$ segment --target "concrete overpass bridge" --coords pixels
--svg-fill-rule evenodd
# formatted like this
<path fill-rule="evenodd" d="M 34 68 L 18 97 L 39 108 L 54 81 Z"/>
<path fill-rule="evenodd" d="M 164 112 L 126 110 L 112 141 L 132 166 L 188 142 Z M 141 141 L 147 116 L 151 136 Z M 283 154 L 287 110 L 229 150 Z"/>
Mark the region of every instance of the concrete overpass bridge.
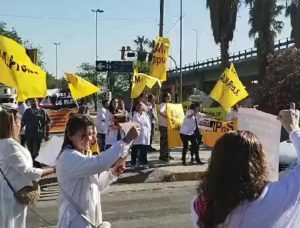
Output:
<path fill-rule="evenodd" d="M 183 100 L 187 100 L 188 96 L 192 94 L 193 88 L 197 88 L 207 93 L 209 93 L 215 84 L 221 73 L 220 69 L 221 65 L 221 57 L 218 57 L 205 60 L 201 62 L 193 63 L 182 67 L 183 74 L 182 78 L 183 90 Z M 257 52 L 257 48 L 251 48 L 235 53 L 231 53 L 229 61 L 234 63 L 237 71 L 241 80 L 250 92 L 251 88 L 257 79 L 258 75 Z M 179 91 L 180 81 L 180 68 L 173 68 L 168 70 L 168 79 L 163 85 L 163 91 L 169 91 L 174 96 L 179 93 L 175 91 Z M 276 41 L 274 46 L 276 51 L 286 49 L 295 45 L 293 40 L 286 38 L 288 39 L 284 39 Z"/>

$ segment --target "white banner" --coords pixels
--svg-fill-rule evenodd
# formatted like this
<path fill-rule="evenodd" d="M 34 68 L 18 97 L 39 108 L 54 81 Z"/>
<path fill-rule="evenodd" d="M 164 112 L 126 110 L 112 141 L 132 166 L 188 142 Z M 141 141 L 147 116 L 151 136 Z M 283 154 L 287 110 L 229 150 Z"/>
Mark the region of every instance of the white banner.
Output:
<path fill-rule="evenodd" d="M 215 120 L 206 118 L 200 118 L 202 119 L 198 120 L 198 128 L 201 130 L 209 131 L 213 131 L 214 122 L 216 122 Z"/>
<path fill-rule="evenodd" d="M 264 152 L 266 156 L 266 160 L 268 164 L 269 180 L 272 181 L 278 181 L 279 153 L 280 138 L 281 130 L 281 126 L 280 122 L 276 118 L 276 116 L 253 109 L 247 108 L 239 108 L 238 129 L 241 130 L 248 130 L 254 133 L 259 139 L 262 144 Z"/>
<path fill-rule="evenodd" d="M 35 160 L 41 163 L 52 167 L 56 166 L 56 160 L 61 150 L 64 138 L 64 135 L 58 136 L 59 135 L 54 135 L 52 136 L 51 136 L 50 140 L 45 143 L 43 146 L 43 143 L 39 153 L 39 154 Z"/>

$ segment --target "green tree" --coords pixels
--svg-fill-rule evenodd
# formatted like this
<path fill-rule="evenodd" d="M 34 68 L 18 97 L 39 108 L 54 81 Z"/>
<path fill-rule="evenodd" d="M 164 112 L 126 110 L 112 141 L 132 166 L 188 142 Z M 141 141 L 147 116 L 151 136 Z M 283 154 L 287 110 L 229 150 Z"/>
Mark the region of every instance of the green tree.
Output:
<path fill-rule="evenodd" d="M 152 61 L 153 53 L 154 52 L 156 43 L 155 40 L 152 40 L 148 41 L 148 45 L 147 43 L 149 50 L 150 48 L 150 52 L 148 56 L 148 62 L 151 62 Z"/>
<path fill-rule="evenodd" d="M 295 41 L 295 44 L 298 49 L 300 49 L 300 0 L 291 0 L 289 5 L 286 10 L 286 16 L 290 16 L 291 24 L 292 28 L 291 35 L 291 39 L 292 37 Z"/>
<path fill-rule="evenodd" d="M 7 29 L 7 24 L 4 22 L 0 22 L 0 35 L 2 35 L 12 39 L 19 43 L 23 44 L 23 40 L 22 39 L 15 29 L 13 28 L 9 29 L 8 27 Z"/>
<path fill-rule="evenodd" d="M 94 84 L 94 85 L 103 87 L 106 83 L 105 82 L 104 76 L 103 74 L 99 74 L 99 72 L 97 72 L 95 66 L 92 65 L 88 63 L 82 63 L 78 68 L 79 71 L 77 73 L 78 75 Z M 99 98 L 97 94 L 92 94 L 95 107 L 95 111 L 97 111 L 97 102 L 98 98 Z M 92 96 L 88 96 L 90 97 L 85 98 L 85 100 L 90 100 Z"/>
<path fill-rule="evenodd" d="M 110 73 L 109 76 L 110 91 L 112 92 L 113 97 L 116 97 L 122 99 L 127 103 L 130 101 L 130 97 L 131 93 L 130 89 L 131 85 L 132 74 L 126 73 Z"/>
<path fill-rule="evenodd" d="M 137 46 L 137 61 L 145 62 L 147 57 L 147 52 L 145 48 L 146 45 L 148 44 L 149 40 L 143 36 L 137 36 L 137 37 L 134 41 L 134 42 Z"/>
<path fill-rule="evenodd" d="M 47 87 L 48 89 L 52 89 L 57 88 L 57 83 L 56 79 L 53 75 L 48 72 L 47 71 L 46 79 Z"/>
<path fill-rule="evenodd" d="M 236 21 L 237 13 L 239 5 L 239 0 L 221 0 L 223 1 L 215 0 L 207 0 L 207 8 L 209 8 L 210 12 L 211 25 L 215 42 L 216 44 L 220 44 L 221 59 L 222 65 L 222 70 L 229 66 L 229 42 L 232 41 L 236 25 Z"/>
<path fill-rule="evenodd" d="M 250 16 L 249 23 L 251 26 L 249 33 L 249 37 L 255 38 L 255 45 L 257 49 L 257 55 L 259 71 L 259 76 L 260 82 L 265 76 L 267 64 L 267 55 L 274 53 L 274 40 L 281 31 L 283 27 L 283 21 L 277 21 L 275 17 L 279 16 L 283 8 L 283 5 L 277 5 L 275 0 L 263 0 L 265 1 L 257 0 L 246 0 L 246 4 L 250 4 Z"/>
<path fill-rule="evenodd" d="M 293 48 L 289 48 L 291 49 L 281 51 L 273 54 L 268 57 L 268 65 L 266 71 L 266 76 L 258 86 L 255 96 L 260 109 L 264 111 L 272 114 L 277 115 L 281 109 L 288 109 L 290 102 L 296 102 L 296 107 L 300 107 L 300 50 Z"/>

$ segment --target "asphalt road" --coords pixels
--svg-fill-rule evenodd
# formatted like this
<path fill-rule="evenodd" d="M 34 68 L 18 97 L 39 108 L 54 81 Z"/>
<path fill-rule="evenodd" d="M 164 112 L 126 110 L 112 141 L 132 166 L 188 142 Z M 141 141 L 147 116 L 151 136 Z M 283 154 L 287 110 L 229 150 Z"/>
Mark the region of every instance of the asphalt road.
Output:
<path fill-rule="evenodd" d="M 164 228 L 191 227 L 190 208 L 190 203 L 192 198 L 195 193 L 197 182 L 192 181 L 186 182 L 152 183 L 145 184 L 113 185 L 102 197 L 103 220 L 111 222 L 113 228 L 141 228 L 160 227 Z M 44 188 L 42 198 L 35 208 L 32 206 L 28 212 L 27 223 L 27 228 L 48 227 L 55 227 L 57 220 L 57 201 L 58 187 L 55 183 Z"/>

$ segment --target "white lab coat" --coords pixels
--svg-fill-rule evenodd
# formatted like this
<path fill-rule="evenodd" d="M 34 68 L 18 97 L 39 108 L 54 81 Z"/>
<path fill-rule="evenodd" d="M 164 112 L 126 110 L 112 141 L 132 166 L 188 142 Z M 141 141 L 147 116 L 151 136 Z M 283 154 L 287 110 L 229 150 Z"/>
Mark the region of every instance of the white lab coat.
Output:
<path fill-rule="evenodd" d="M 109 111 L 107 111 L 105 117 L 105 123 L 107 127 L 106 138 L 105 144 L 107 145 L 111 145 L 117 142 L 118 129 L 112 128 L 113 122 L 113 114 Z M 124 136 L 124 134 L 122 130 L 120 130 L 121 134 L 121 138 L 125 137 Z"/>
<path fill-rule="evenodd" d="M 249 202 L 243 202 L 234 209 L 227 217 L 224 223 L 225 227 L 236 228 L 251 228 L 255 227 L 260 228 L 298 228 L 300 223 L 300 165 L 298 165 L 288 174 L 277 182 L 271 182 L 266 185 L 262 193 L 256 200 Z M 300 157 L 300 131 L 294 131 L 290 133 L 290 138 L 294 145 L 299 159 Z M 199 227 L 197 224 L 198 218 L 193 206 L 196 197 L 194 197 L 192 203 L 192 222 L 194 228 Z"/>
<path fill-rule="evenodd" d="M 134 113 L 132 121 L 140 124 L 141 129 L 140 132 L 139 136 L 137 137 L 133 143 L 133 145 L 150 145 L 151 130 L 151 126 L 150 119 L 148 115 L 145 111 L 141 112 L 142 113 L 134 112 Z"/>
<path fill-rule="evenodd" d="M 38 181 L 41 177 L 42 173 L 42 169 L 33 168 L 33 162 L 29 151 L 19 144 L 18 142 L 11 138 L 5 139 L 0 139 L 0 167 L 4 173 L 6 177 L 12 185 L 15 191 L 17 191 L 26 186 L 32 186 L 32 181 Z M 0 227 L 11 228 L 25 228 L 26 224 L 27 206 L 18 202 L 14 196 L 12 191 L 9 187 L 1 172 L 0 172 Z"/>
<path fill-rule="evenodd" d="M 107 109 L 103 107 L 101 107 L 98 112 L 97 115 L 97 123 L 96 121 L 97 132 L 102 134 L 106 134 L 107 129 L 105 121 Z"/>
<path fill-rule="evenodd" d="M 110 167 L 121 157 L 126 157 L 128 153 L 129 145 L 126 145 L 122 140 L 116 143 L 109 149 L 96 156 L 86 156 L 75 150 L 66 148 L 58 158 L 56 163 L 58 183 L 64 190 L 82 210 L 86 212 L 86 215 L 93 224 L 98 225 L 102 223 L 102 217 L 100 193 L 118 178 L 113 175 L 111 171 L 105 171 Z M 57 228 L 87 228 L 89 227 L 64 196 L 64 195 L 61 191 L 59 198 L 59 211 Z"/>

